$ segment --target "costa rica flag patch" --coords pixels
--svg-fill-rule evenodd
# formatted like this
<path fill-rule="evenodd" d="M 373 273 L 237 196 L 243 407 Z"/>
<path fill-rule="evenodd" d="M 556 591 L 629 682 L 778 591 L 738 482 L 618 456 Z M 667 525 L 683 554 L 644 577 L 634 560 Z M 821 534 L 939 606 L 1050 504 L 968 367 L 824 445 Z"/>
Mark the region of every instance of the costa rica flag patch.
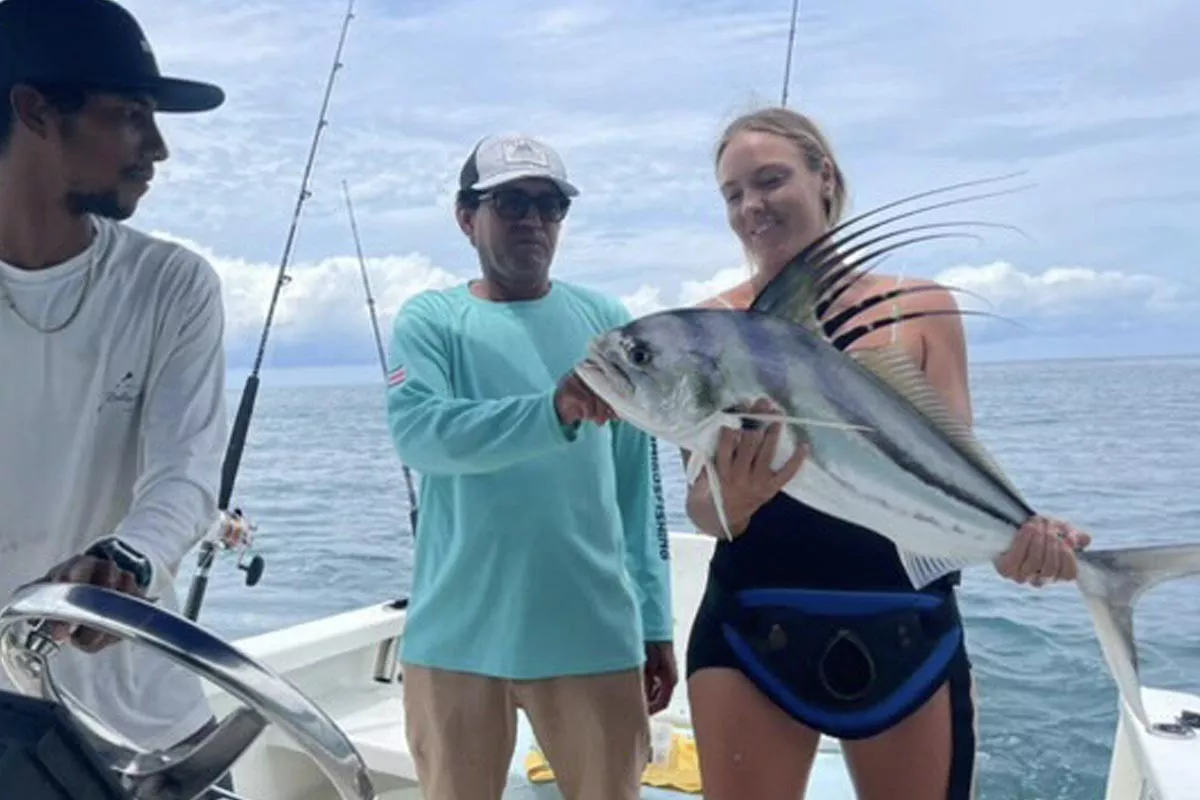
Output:
<path fill-rule="evenodd" d="M 400 365 L 388 373 L 387 380 L 388 387 L 397 387 L 403 384 L 407 375 L 406 368 L 404 365 Z"/>

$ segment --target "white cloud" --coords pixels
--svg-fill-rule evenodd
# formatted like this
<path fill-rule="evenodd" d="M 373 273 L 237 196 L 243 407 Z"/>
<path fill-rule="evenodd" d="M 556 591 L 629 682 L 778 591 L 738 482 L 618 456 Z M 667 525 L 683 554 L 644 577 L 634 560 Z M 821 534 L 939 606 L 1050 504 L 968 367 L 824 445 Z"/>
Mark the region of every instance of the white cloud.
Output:
<path fill-rule="evenodd" d="M 370 323 L 360 266 L 356 256 L 337 256 L 311 262 L 292 263 L 286 273 L 290 279 L 282 288 L 272 323 L 272 337 L 281 340 L 301 341 L 317 336 L 361 338 L 361 333 L 369 330 Z M 255 263 L 218 254 L 212 248 L 157 230 L 155 235 L 188 247 L 208 260 L 221 278 L 226 306 L 227 335 L 234 347 L 243 346 L 259 336 L 278 274 L 278 265 Z M 403 302 L 421 290 L 447 288 L 463 280 L 430 263 L 428 258 L 418 255 L 364 258 L 376 311 L 385 341 L 390 321 Z"/>
<path fill-rule="evenodd" d="M 721 269 L 709 279 L 702 281 L 685 281 L 680 289 L 679 304 L 684 305 L 692 305 L 713 297 L 747 280 L 751 274 L 748 266 L 744 266 Z"/>
<path fill-rule="evenodd" d="M 1178 310 L 1185 299 L 1178 284 L 1155 275 L 1115 270 L 1099 270 L 1081 267 L 1054 267 L 1036 274 L 1019 270 L 1013 265 L 1002 261 L 980 266 L 959 266 L 945 270 L 934 276 L 939 282 L 966 290 L 982 296 L 989 306 L 999 311 L 1019 312 L 1025 316 L 1060 317 L 1100 317 L 1112 321 L 1114 317 L 1139 318 L 1151 313 Z M 959 302 L 964 307 L 978 307 L 974 302 Z"/>
<path fill-rule="evenodd" d="M 954 266 L 933 276 L 938 282 L 972 293 L 958 296 L 960 307 L 969 310 L 983 310 L 1020 323 L 1020 327 L 971 316 L 965 318 L 969 339 L 986 347 L 1007 341 L 1023 355 L 1032 341 L 1040 346 L 1052 345 L 1050 338 L 1075 337 L 1179 324 L 1200 335 L 1192 322 L 1200 309 L 1200 299 L 1180 285 L 1147 273 L 1059 266 L 1041 271 L 1023 270 L 1005 261 L 986 264 Z M 276 308 L 268 357 L 299 365 L 317 348 L 320 360 L 363 364 L 375 359 L 364 289 L 357 256 L 343 255 L 292 263 Z M 256 348 L 277 275 L 277 265 L 228 256 L 207 245 L 159 230 L 153 234 L 184 245 L 208 259 L 221 277 L 227 312 L 227 339 L 233 366 L 244 366 Z M 385 348 L 395 313 L 408 298 L 425 289 L 442 289 L 458 284 L 476 273 L 455 273 L 432 262 L 427 256 L 415 254 L 366 258 L 366 266 Z M 645 283 L 618 295 L 634 317 L 666 309 L 693 306 L 745 280 L 749 273 L 745 264 L 718 269 L 705 279 L 683 281 L 676 290 L 663 283 Z M 1130 343 L 1117 342 L 1124 353 Z"/>
<path fill-rule="evenodd" d="M 683 282 L 674 300 L 669 302 L 663 300 L 663 291 L 660 287 L 647 284 L 643 284 L 631 294 L 622 297 L 623 301 L 635 317 L 669 308 L 693 306 L 745 281 L 751 275 L 747 266 L 720 269 L 711 278 L 701 281 L 688 280 Z"/>
<path fill-rule="evenodd" d="M 553 8 L 528 0 L 448 0 L 437 4 L 358 0 L 303 214 L 295 257 L 297 276 L 280 306 L 281 328 L 310 331 L 346 319 L 360 291 L 339 185 L 351 182 L 365 247 L 380 257 L 379 282 L 415 287 L 475 266 L 449 211 L 458 170 L 469 147 L 487 132 L 523 129 L 558 145 L 583 192 L 572 212 L 556 268 L 560 275 L 610 291 L 640 310 L 693 303 L 739 275 L 742 253 L 726 224 L 713 174 L 712 149 L 724 123 L 741 110 L 779 98 L 790 5 L 772 0 L 708 0 L 701 4 L 582 0 Z M 1135 309 L 1168 307 L 1196 293 L 1190 254 L 1199 251 L 1200 153 L 1193 145 L 1200 128 L 1200 73 L 1188 32 L 1200 24 L 1200 7 L 1177 0 L 1103 6 L 1070 0 L 1045 13 L 1004 18 L 995 10 L 968 13 L 950 0 L 887 5 L 875 0 L 849 0 L 835 7 L 801 7 L 791 98 L 823 125 L 849 178 L 854 211 L 936 186 L 1025 168 L 1035 189 L 988 204 L 982 218 L 1020 225 L 1033 240 L 990 242 L 977 249 L 932 245 L 905 267 L 906 274 L 935 276 L 974 264 L 969 279 L 995 302 L 1043 316 L 1099 308 L 1121 312 L 1120 295 Z M 227 88 L 229 103 L 212 114 L 162 117 L 172 152 L 136 223 L 204 243 L 230 263 L 231 300 L 245 309 L 238 317 L 259 324 L 291 217 L 345 6 L 316 0 L 125 0 L 143 22 L 165 72 L 215 80 Z M 1081 23 L 1065 36 L 1062 18 Z"/>
<path fill-rule="evenodd" d="M 642 285 L 634 293 L 621 297 L 622 301 L 633 317 L 639 317 L 662 310 L 667 306 L 661 301 L 661 292 L 658 288 L 647 285 Z"/>

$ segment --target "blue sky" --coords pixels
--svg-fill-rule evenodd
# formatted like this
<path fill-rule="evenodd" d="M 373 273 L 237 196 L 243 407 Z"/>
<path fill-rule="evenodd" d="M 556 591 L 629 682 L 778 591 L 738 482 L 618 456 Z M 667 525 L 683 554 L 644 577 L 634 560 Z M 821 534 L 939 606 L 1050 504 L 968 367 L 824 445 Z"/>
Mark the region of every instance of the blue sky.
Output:
<path fill-rule="evenodd" d="M 637 313 L 694 301 L 743 274 L 742 252 L 725 222 L 712 171 L 712 146 L 723 125 L 740 111 L 779 100 L 791 0 L 611 0 L 550 7 L 534 0 L 358 0 L 294 251 L 291 283 L 284 287 L 266 365 L 374 364 L 375 354 L 340 184 L 349 183 L 386 338 L 395 309 L 414 291 L 456 283 L 477 274 L 477 260 L 453 221 L 451 206 L 457 171 L 473 142 L 490 132 L 522 131 L 545 138 L 560 150 L 582 192 L 564 232 L 555 273 L 623 297 Z M 1200 244 L 1200 63 L 1194 56 L 1200 5 L 1163 0 L 1098 4 L 1077 1 L 970 4 L 945 0 L 802 0 L 789 103 L 817 119 L 831 138 L 852 191 L 850 214 L 934 186 L 1024 170 L 1021 193 L 956 209 L 954 215 L 1019 226 L 1030 238 L 988 230 L 982 243 L 926 244 L 887 264 L 908 274 L 942 279 L 985 296 L 990 309 L 1022 324 L 968 323 L 974 358 L 1164 354 L 1200 351 L 1200 280 L 1192 263 Z M 143 22 L 164 72 L 219 81 L 230 95 L 224 108 L 206 115 L 161 117 L 172 152 L 133 224 L 187 243 L 211 259 L 226 283 L 231 366 L 245 365 L 257 344 L 345 8 L 343 0 L 125 0 Z"/>

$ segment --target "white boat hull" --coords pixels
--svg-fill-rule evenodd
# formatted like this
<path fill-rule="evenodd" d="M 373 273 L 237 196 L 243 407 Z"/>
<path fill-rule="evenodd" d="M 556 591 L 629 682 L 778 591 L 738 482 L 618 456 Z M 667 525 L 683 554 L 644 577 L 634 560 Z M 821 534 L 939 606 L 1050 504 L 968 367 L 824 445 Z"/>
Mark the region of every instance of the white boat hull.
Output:
<path fill-rule="evenodd" d="M 406 740 L 403 704 L 404 683 L 395 660 L 395 648 L 404 631 L 405 611 L 379 604 L 240 640 L 235 644 L 248 655 L 280 673 L 333 717 L 366 761 L 381 800 L 414 800 L 422 797 Z M 1181 739 L 1146 734 L 1125 707 L 1115 735 L 1105 800 L 1200 800 L 1200 733 Z M 240 760 L 233 774 L 239 794 L 260 800 L 337 800 L 321 771 L 288 739 L 269 728 Z M 676 648 L 682 659 L 691 622 L 699 602 L 714 540 L 688 532 L 671 534 Z M 823 739 L 807 796 L 824 800 L 850 800 L 855 797 L 837 741 Z M 553 783 L 533 784 L 526 778 L 525 759 L 535 743 L 528 722 L 522 715 L 505 798 L 561 798 Z M 1153 719 L 1173 719 L 1185 708 L 1200 713 L 1200 696 L 1145 688 L 1143 698 Z M 685 686 L 679 686 L 669 707 L 654 718 L 659 724 L 669 723 L 678 731 L 691 732 Z M 644 800 L 677 800 L 698 795 L 644 787 Z M 210 686 L 214 707 L 220 717 L 227 713 L 236 701 Z"/>

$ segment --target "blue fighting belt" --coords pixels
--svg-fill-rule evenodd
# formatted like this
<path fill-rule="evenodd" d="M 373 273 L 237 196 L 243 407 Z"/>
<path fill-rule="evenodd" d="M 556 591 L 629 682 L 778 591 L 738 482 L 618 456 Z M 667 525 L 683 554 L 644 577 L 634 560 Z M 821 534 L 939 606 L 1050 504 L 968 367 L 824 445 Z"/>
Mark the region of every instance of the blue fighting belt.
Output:
<path fill-rule="evenodd" d="M 829 591 L 800 589 L 755 589 L 729 593 L 711 576 L 705 600 L 717 614 L 725 639 L 750 680 L 784 710 L 806 726 L 836 738 L 850 740 L 866 738 L 888 729 L 925 703 L 945 680 L 964 637 L 954 593 Z"/>

